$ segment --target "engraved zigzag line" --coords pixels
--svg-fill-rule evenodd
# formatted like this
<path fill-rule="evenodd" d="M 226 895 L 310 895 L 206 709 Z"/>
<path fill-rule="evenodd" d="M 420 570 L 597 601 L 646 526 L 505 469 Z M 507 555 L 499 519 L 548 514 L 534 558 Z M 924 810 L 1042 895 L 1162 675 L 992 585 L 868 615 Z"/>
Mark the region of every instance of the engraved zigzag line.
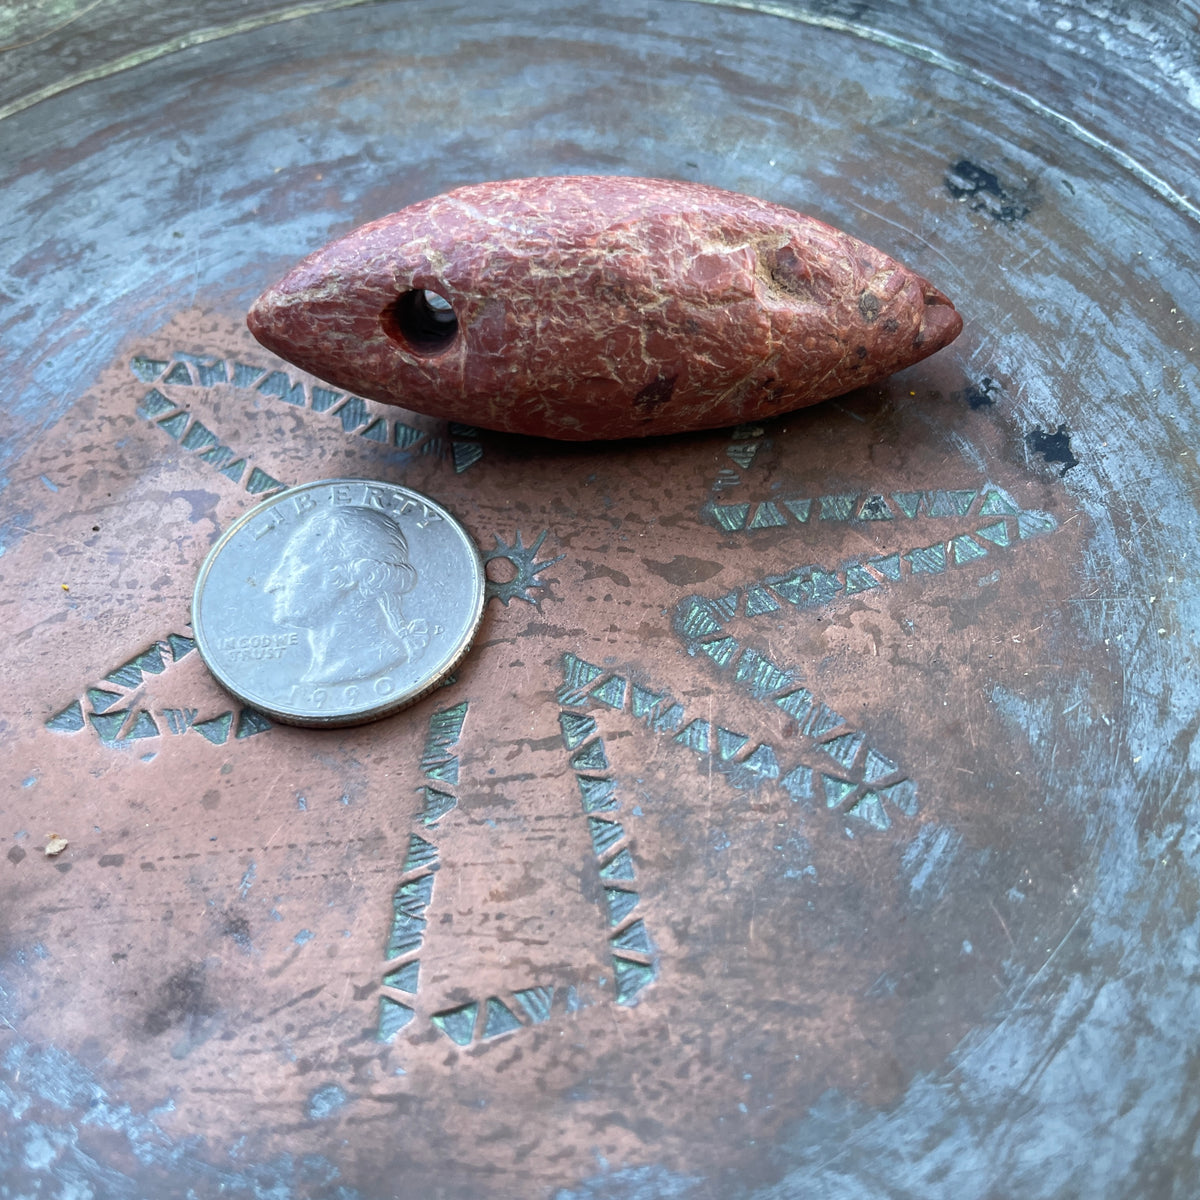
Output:
<path fill-rule="evenodd" d="M 1046 513 L 1021 509 L 999 488 L 987 488 L 977 494 L 981 496 L 971 530 L 902 552 L 850 561 L 831 571 L 813 566 L 802 567 L 783 575 L 772 576 L 714 599 L 696 595 L 687 596 L 676 606 L 675 627 L 689 645 L 720 634 L 735 616 L 753 618 L 777 613 L 787 605 L 799 608 L 828 604 L 839 597 L 897 583 L 917 575 L 946 573 L 947 569 L 971 565 L 1001 549 L 1057 530 L 1056 518 Z M 925 498 L 943 493 L 924 493 Z"/>
<path fill-rule="evenodd" d="M 819 522 L 843 522 L 908 521 L 923 518 L 968 518 L 982 516 L 1016 515 L 1022 511 L 1001 488 L 986 482 L 981 488 L 902 491 L 886 494 L 878 492 L 854 492 L 815 496 L 775 496 L 768 500 L 721 504 L 711 500 L 703 506 L 701 513 L 704 520 L 728 533 L 739 532 L 751 533 L 765 529 L 791 527 Z"/>
<path fill-rule="evenodd" d="M 240 483 L 246 469 L 246 459 L 221 442 L 218 437 L 186 408 L 169 399 L 157 388 L 152 388 L 140 401 L 137 408 L 138 415 L 155 424 L 169 436 L 180 443 L 182 448 L 197 455 L 199 459 L 233 482 Z M 245 490 L 252 495 L 268 495 L 287 486 L 258 467 L 254 467 L 245 481 Z"/>
<path fill-rule="evenodd" d="M 131 360 L 131 370 L 146 383 L 208 387 L 222 383 L 277 398 L 280 402 L 337 418 L 344 432 L 415 455 L 449 456 L 457 474 L 466 471 L 484 456 L 477 429 L 451 422 L 448 440 L 396 419 L 373 415 L 367 400 L 300 380 L 281 370 L 176 352 L 170 361 L 137 356 Z M 177 438 L 183 436 L 178 416 L 165 413 L 160 417 L 144 413 Z M 143 407 L 156 407 L 165 397 L 155 389 L 143 400 Z M 218 439 L 207 430 L 203 431 L 213 440 L 204 449 L 214 448 Z M 229 460 L 222 474 L 233 469 Z M 150 400 L 157 394 L 159 401 Z"/>
<path fill-rule="evenodd" d="M 87 689 L 84 694 L 46 719 L 45 727 L 53 732 L 74 733 L 90 727 L 102 744 L 113 749 L 129 748 L 133 743 L 161 736 L 163 723 L 170 734 L 181 735 L 192 729 L 214 745 L 223 745 L 232 735 L 239 740 L 270 730 L 271 722 L 256 710 L 246 707 L 201 720 L 197 709 L 166 708 L 155 712 L 142 708 L 135 710 L 133 695 L 143 682 L 145 675 L 160 675 L 195 649 L 194 639 L 171 633 L 112 670 L 96 685 Z M 155 756 L 151 751 L 141 757 L 147 762 Z"/>
<path fill-rule="evenodd" d="M 420 765 L 424 780 L 419 788 L 424 800 L 418 819 L 421 832 L 411 832 L 401 879 L 393 895 L 391 925 L 385 949 L 385 965 L 379 1002 L 377 1040 L 389 1043 L 415 1020 L 420 967 L 419 956 L 427 927 L 427 912 L 433 896 L 435 873 L 440 867 L 437 845 L 431 840 L 441 819 L 458 805 L 459 761 L 456 750 L 469 709 L 468 701 L 432 713 Z M 548 1020 L 556 991 L 555 986 L 518 989 L 506 1000 L 495 995 L 429 1014 L 432 1025 L 457 1045 L 465 1046 L 476 1040 L 485 1041 Z M 568 1009 L 572 1001 L 568 988 Z"/>
<path fill-rule="evenodd" d="M 727 457 L 744 471 L 749 469 L 760 449 L 768 443 L 762 440 L 765 432 L 763 427 L 750 424 L 744 424 L 733 428 L 731 435 L 733 439 L 725 451 Z M 716 493 L 728 488 L 738 486 L 742 481 L 738 472 L 728 467 L 720 469 L 711 489 Z M 701 510 L 711 521 L 714 504 L 711 502 Z"/>
<path fill-rule="evenodd" d="M 800 671 L 777 666 L 753 650 L 745 650 L 728 638 L 721 657 L 713 660 L 757 701 L 781 709 L 797 722 L 794 738 L 804 745 L 788 766 L 782 765 L 776 747 L 703 719 L 689 719 L 686 709 L 665 690 L 653 690 L 569 654 L 563 656 L 564 684 L 557 697 L 564 709 L 585 710 L 569 714 L 573 722 L 588 720 L 587 711 L 597 705 L 630 712 L 656 734 L 701 757 L 728 778 L 734 787 L 747 789 L 767 785 L 778 787 L 794 802 L 820 801 L 826 806 L 878 830 L 890 828 L 894 816 L 913 817 L 917 811 L 917 786 L 898 765 L 867 743 L 867 738 L 801 685 Z M 582 761 L 577 770 L 589 770 Z"/>
<path fill-rule="evenodd" d="M 594 716 L 570 710 L 581 705 L 582 689 L 605 674 L 599 669 L 568 653 L 562 660 L 564 682 L 558 693 L 561 705 L 559 718 L 564 746 L 570 752 L 569 765 L 576 775 L 583 810 L 587 818 L 597 869 L 604 890 L 617 1004 L 635 1005 L 642 990 L 658 977 L 658 957 L 643 919 L 634 912 L 640 902 L 636 886 L 636 867 L 622 823 L 616 817 L 620 807 L 616 780 L 612 775 L 604 743 Z M 627 681 L 612 675 L 595 690 L 585 693 L 616 709 L 623 707 Z"/>

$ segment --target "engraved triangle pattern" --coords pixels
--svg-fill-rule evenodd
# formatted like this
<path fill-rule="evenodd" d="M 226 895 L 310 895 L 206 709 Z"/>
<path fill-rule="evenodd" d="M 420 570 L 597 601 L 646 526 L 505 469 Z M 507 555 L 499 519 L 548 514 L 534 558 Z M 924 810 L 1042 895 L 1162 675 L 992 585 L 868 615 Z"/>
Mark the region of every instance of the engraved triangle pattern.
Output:
<path fill-rule="evenodd" d="M 953 518 L 960 530 L 929 542 L 914 535 L 909 548 L 889 554 L 848 561 L 831 570 L 809 564 L 753 582 L 712 599 L 692 594 L 676 605 L 675 628 L 693 653 L 701 649 L 718 661 L 725 652 L 709 645 L 734 618 L 768 617 L 786 610 L 822 606 L 848 595 L 897 584 L 919 576 L 940 575 L 958 568 L 986 569 L 983 560 L 999 557 L 1021 543 L 1056 531 L 1058 521 L 1049 513 L 1021 509 L 1003 489 L 987 483 L 977 489 L 893 493 L 890 502 L 907 518 Z M 825 519 L 848 520 L 896 519 L 887 499 L 880 495 L 851 495 L 779 501 L 790 512 L 803 511 L 805 522 L 813 512 L 825 513 Z M 887 518 L 863 514 L 887 511 Z M 776 514 L 781 508 L 773 502 L 766 502 Z"/>
<path fill-rule="evenodd" d="M 574 710 L 596 707 L 628 712 L 656 737 L 699 758 L 737 789 L 778 788 L 793 802 L 807 805 L 813 802 L 846 818 L 846 832 L 852 836 L 856 828 L 883 830 L 918 813 L 917 787 L 900 765 L 869 744 L 866 736 L 800 684 L 799 672 L 773 664 L 751 649 L 725 662 L 729 680 L 764 705 L 777 707 L 794 718 L 798 728 L 786 751 L 689 712 L 668 690 L 615 674 L 568 654 L 563 660 L 567 683 L 557 694 L 563 709 L 564 731 L 580 729 L 579 721 L 593 721 Z M 584 742 L 571 761 L 575 770 L 591 772 L 594 765 L 588 756 L 603 755 L 603 743 Z"/>
<path fill-rule="evenodd" d="M 172 632 L 116 667 L 81 695 L 46 719 L 43 725 L 52 732 L 70 734 L 88 731 L 109 749 L 140 751 L 141 760 L 150 762 L 158 752 L 145 743 L 164 734 L 179 736 L 193 731 L 215 746 L 253 736 L 271 729 L 271 722 L 254 708 L 244 707 L 201 717 L 199 708 L 144 708 L 136 703 L 147 676 L 160 676 L 196 649 L 192 638 Z"/>
<path fill-rule="evenodd" d="M 324 415 L 338 422 L 344 432 L 403 452 L 406 457 L 431 456 L 450 463 L 459 475 L 479 462 L 484 453 L 477 429 L 451 423 L 444 437 L 382 414 L 385 409 L 361 398 L 313 384 L 285 372 L 221 358 L 201 357 L 178 352 L 168 360 L 136 355 L 129 364 L 137 379 L 154 385 L 138 402 L 137 413 L 213 469 L 254 495 L 268 496 L 288 485 L 257 466 L 249 467 L 249 457 L 227 445 L 193 413 L 186 401 L 177 398 L 180 388 L 200 389 L 220 385 L 251 391 L 291 406 Z"/>
<path fill-rule="evenodd" d="M 469 710 L 468 700 L 431 715 L 420 765 L 422 806 L 414 822 L 400 879 L 394 893 L 379 1006 L 377 1038 L 390 1043 L 402 1032 L 420 1028 L 420 958 L 434 900 L 436 874 L 441 868 L 437 839 L 443 823 L 457 809 L 462 781 L 457 750 Z M 562 738 L 576 776 L 603 894 L 615 999 L 620 1005 L 635 1005 L 642 990 L 658 975 L 657 953 L 638 908 L 635 863 L 618 812 L 617 784 L 610 774 L 602 738 L 595 736 L 594 720 L 562 710 Z M 425 1014 L 430 1025 L 459 1047 L 486 1041 L 546 1022 L 554 1014 L 568 1014 L 583 1006 L 577 987 L 541 982 Z M 571 671 L 577 676 L 576 661 L 568 655 L 564 692 L 573 691 Z"/>

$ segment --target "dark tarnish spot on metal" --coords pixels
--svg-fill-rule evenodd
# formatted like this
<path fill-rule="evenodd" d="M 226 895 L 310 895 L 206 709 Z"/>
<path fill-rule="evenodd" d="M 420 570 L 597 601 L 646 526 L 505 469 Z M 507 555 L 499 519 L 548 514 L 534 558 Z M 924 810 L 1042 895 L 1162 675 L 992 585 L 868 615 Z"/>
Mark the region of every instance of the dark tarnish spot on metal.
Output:
<path fill-rule="evenodd" d="M 660 376 L 640 390 L 633 400 L 632 407 L 635 415 L 645 418 L 651 417 L 655 411 L 670 400 L 674 391 L 677 376 L 665 377 Z"/>
<path fill-rule="evenodd" d="M 1036 198 L 1031 191 L 1005 188 L 997 175 L 965 158 L 959 160 L 950 167 L 945 178 L 945 184 L 952 197 L 962 202 L 970 202 L 971 210 L 982 212 L 998 223 L 1013 224 L 1025 218 L 1036 204 Z"/>
<path fill-rule="evenodd" d="M 205 977 L 205 969 L 203 963 L 193 963 L 177 971 L 165 980 L 158 992 L 155 1005 L 146 1016 L 143 1023 L 144 1032 L 151 1037 L 156 1037 L 171 1028 L 192 1021 L 209 1017 L 215 1013 L 216 1007 L 209 995 Z"/>
<path fill-rule="evenodd" d="M 1030 1200 L 1068 1191 L 1155 1196 L 1194 1172 L 1194 919 L 1188 752 L 1196 689 L 1185 636 L 1137 636 L 1151 596 L 1197 538 L 1186 528 L 1200 418 L 1188 377 L 1188 217 L 1111 158 L 1104 146 L 1194 198 L 1195 158 L 1166 120 L 1200 44 L 1182 6 L 995 3 L 955 20 L 951 4 L 676 5 L 670 22 L 540 2 L 494 9 L 370 6 L 305 19 L 193 48 L 45 100 L 3 122 L 21 183 L 7 213 L 30 269 L 15 268 L 10 496 L 37 498 L 24 550 L 4 555 L 20 605 L 57 617 L 58 567 L 79 609 L 12 642 L 6 720 L 27 741 L 8 771 L 43 771 L 0 834 L 24 862 L 0 870 L 19 902 L 1 939 L 1 1192 L 252 1197 L 389 1195 L 558 1194 L 563 1200 L 888 1191 L 971 1194 L 988 1176 L 1025 1175 Z M 452 464 L 373 441 L 348 434 L 313 387 L 308 410 L 266 394 L 163 384 L 174 344 L 227 357 L 257 353 L 231 318 L 257 273 L 335 229 L 448 182 L 531 168 L 684 171 L 798 196 L 956 271 L 974 322 L 960 350 L 845 402 L 780 421 L 726 454 L 732 430 L 637 446 L 568 448 L 491 438 L 475 487 L 447 492 L 479 540 L 553 523 L 562 603 L 492 605 L 483 645 L 456 687 L 377 727 L 233 738 L 237 704 L 212 686 L 195 653 L 140 695 L 101 679 L 185 615 L 186 565 L 207 534 L 153 502 L 181 484 L 219 491 L 227 520 L 246 509 L 254 462 L 274 474 L 411 474 L 420 491 L 458 483 Z M 1013 185 L 1072 172 L 1080 187 L 1009 226 L 952 199 L 940 178 L 957 149 Z M 167 976 L 203 961 L 217 1031 L 179 1063 L 169 1053 L 186 1031 L 140 1032 Z M 426 828 L 416 787 L 450 785 L 450 748 L 421 770 L 422 720 L 470 693 L 458 808 Z M 415 998 L 411 956 L 385 959 L 393 888 L 431 868 L 444 841 Z M 639 917 L 662 948 L 661 975 L 633 1012 L 616 1008 L 615 939 Z M 163 735 L 107 750 L 86 718 L 92 684 L 124 695 L 105 710 L 150 710 Z M 569 711 L 598 725 L 574 747 L 558 734 L 557 658 L 570 647 L 602 668 Z M 773 744 L 779 777 L 742 792 L 720 770 L 727 731 Z M 642 885 L 601 881 L 586 816 L 620 820 Z M 1070 490 L 1023 439 L 1062 420 L 1085 452 Z M 849 719 L 816 740 L 774 698 L 808 683 Z M 842 579 L 829 611 L 788 603 L 769 580 L 823 568 Z M 671 605 L 701 590 L 719 628 L 693 656 L 671 630 Z M 727 564 L 712 580 L 673 586 L 640 561 L 712 553 Z M 195 411 L 178 443 L 132 408 L 153 386 Z M 72 834 L 79 876 L 54 886 L 39 840 L 50 827 Z M 238 484 L 216 485 L 217 463 L 196 420 L 249 455 Z M 438 1031 L 429 1014 L 478 1000 L 471 1052 Z M 571 776 L 568 756 L 603 734 L 614 777 Z M 717 753 L 703 759 L 671 738 L 694 716 L 710 720 Z M 903 552 L 943 539 L 947 573 L 913 575 Z M 956 395 L 991 369 L 1006 387 L 981 414 Z M 628 586 L 582 584 L 578 554 L 628 571 Z M 351 1097 L 329 1120 L 305 1119 L 313 1091 L 335 1083 Z M 107 62 L 80 21 L 58 34 L 81 64 Z M 1093 436 L 1124 424 L 1138 433 L 1094 471 Z M 156 362 L 145 381 L 117 359 L 140 329 Z M 1062 532 L 1030 542 L 1015 509 L 1048 508 Z M 229 903 L 250 918 L 252 956 L 219 933 Z M 980 491 L 966 515 L 926 497 L 971 479 Z M 846 815 L 824 804 L 846 757 L 855 772 Z M 1056 396 L 1057 406 L 1007 424 L 1019 380 L 1022 396 Z M 487 1041 L 489 997 L 528 1026 Z M 821 521 L 821 493 L 858 493 L 845 522 Z M 163 704 L 218 723 L 175 738 Z M 162 46 L 162 6 L 121 25 Z M 123 843 L 134 887 L 95 861 Z M 748 616 L 746 590 L 758 584 L 784 607 Z M 618 670 L 630 685 L 620 712 L 598 696 Z M 83 697 L 73 734 L 41 723 Z M 677 104 L 703 62 L 703 111 Z M 621 392 L 626 410 L 641 384 L 675 370 L 644 367 Z M 314 974 L 327 980 L 322 998 L 285 1010 Z M 239 904 L 238 879 L 252 852 L 261 880 Z M 105 525 L 95 547 L 78 553 L 88 515 Z M 301 950 L 291 937 L 304 922 L 322 935 Z M 400 1044 L 372 1043 L 374 1019 Z M 1079 117 L 1086 145 L 1055 116 Z M 388 119 L 399 92 L 411 120 Z"/>
<path fill-rule="evenodd" d="M 682 555 L 677 555 L 669 561 L 663 562 L 643 558 L 642 562 L 651 572 L 674 586 L 683 586 L 702 583 L 719 573 L 725 564 L 709 560 Z"/>
<path fill-rule="evenodd" d="M 996 396 L 1003 390 L 1000 384 L 990 377 L 985 376 L 976 384 L 970 384 L 962 391 L 954 394 L 954 398 L 965 401 L 973 411 L 994 405 Z"/>
<path fill-rule="evenodd" d="M 252 948 L 251 931 L 249 922 L 244 916 L 236 914 L 227 914 L 222 933 L 226 936 L 230 937 L 243 952 L 249 953 Z"/>
<path fill-rule="evenodd" d="M 1026 437 L 1026 443 L 1032 452 L 1041 455 L 1048 464 L 1063 464 L 1060 474 L 1065 475 L 1068 470 L 1078 465 L 1079 461 L 1072 451 L 1070 445 L 1070 434 L 1065 424 L 1059 424 L 1053 433 L 1039 429 L 1031 431 Z"/>

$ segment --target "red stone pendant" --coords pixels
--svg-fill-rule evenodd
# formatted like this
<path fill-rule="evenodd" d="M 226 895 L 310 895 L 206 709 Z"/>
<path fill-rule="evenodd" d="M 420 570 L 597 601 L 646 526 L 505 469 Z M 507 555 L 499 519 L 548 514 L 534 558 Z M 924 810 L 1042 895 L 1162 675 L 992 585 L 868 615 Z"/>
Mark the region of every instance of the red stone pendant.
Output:
<path fill-rule="evenodd" d="M 946 296 L 886 254 L 815 219 L 771 203 L 699 184 L 618 177 L 555 177 L 496 182 L 461 188 L 360 227 L 307 258 L 253 304 L 248 326 L 264 347 L 337 387 L 419 412 L 493 429 L 573 440 L 665 434 L 765 418 L 845 393 L 917 362 L 953 341 L 963 320 Z"/>

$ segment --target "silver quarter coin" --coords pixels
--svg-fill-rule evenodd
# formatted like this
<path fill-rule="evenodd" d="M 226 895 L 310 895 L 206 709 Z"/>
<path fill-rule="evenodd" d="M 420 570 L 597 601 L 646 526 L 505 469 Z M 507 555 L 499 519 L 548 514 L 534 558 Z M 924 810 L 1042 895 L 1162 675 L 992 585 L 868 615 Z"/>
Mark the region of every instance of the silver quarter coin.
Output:
<path fill-rule="evenodd" d="M 384 717 L 416 701 L 437 686 L 465 656 L 481 620 L 486 580 L 479 553 L 463 527 L 439 504 L 405 487 L 369 480 L 333 479 L 297 486 L 272 497 L 237 520 L 217 541 L 201 567 L 193 598 L 192 623 L 199 652 L 219 683 L 242 701 L 282 722 L 313 727 L 356 724 Z"/>

